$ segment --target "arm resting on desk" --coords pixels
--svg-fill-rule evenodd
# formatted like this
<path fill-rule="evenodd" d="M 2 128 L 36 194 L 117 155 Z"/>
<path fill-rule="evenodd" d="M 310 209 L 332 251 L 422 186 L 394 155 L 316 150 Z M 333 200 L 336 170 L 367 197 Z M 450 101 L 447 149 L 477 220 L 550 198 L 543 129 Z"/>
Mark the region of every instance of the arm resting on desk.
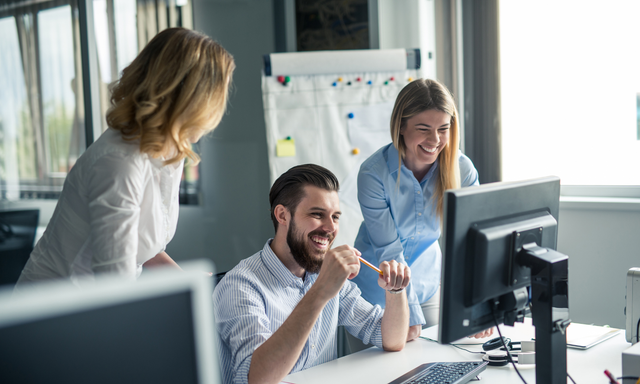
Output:
<path fill-rule="evenodd" d="M 278 383 L 291 371 L 300 355 L 315 323 L 328 302 L 337 295 L 349 276 L 357 275 L 360 266 L 357 256 L 359 252 L 349 246 L 343 245 L 330 250 L 324 257 L 322 266 L 317 279 L 313 285 L 296 306 L 287 319 L 273 335 L 254 351 L 249 370 L 248 383 Z"/>
<path fill-rule="evenodd" d="M 380 267 L 384 275 L 378 279 L 378 284 L 384 289 L 388 291 L 385 294 L 385 311 L 382 320 L 381 328 L 383 347 L 385 351 L 399 351 L 403 349 L 409 335 L 409 310 L 406 292 L 406 288 L 410 280 L 410 268 L 405 265 L 393 261 L 380 263 Z M 388 292 L 391 290 L 397 290 L 401 289 L 403 290 L 400 294 Z"/>

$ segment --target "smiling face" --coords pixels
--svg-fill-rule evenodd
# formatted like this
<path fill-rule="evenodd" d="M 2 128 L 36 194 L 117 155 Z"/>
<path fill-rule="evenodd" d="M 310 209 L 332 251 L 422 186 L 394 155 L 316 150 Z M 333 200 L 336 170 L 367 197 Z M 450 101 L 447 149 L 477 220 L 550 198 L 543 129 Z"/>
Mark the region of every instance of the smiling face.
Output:
<path fill-rule="evenodd" d="M 325 254 L 331 247 L 339 228 L 338 222 L 340 215 L 338 193 L 309 185 L 304 187 L 305 195 L 296 208 L 294 215 L 291 219 L 287 233 L 287 243 L 294 259 L 300 267 L 311 273 L 319 272 Z"/>
<path fill-rule="evenodd" d="M 422 177 L 417 177 L 418 181 L 427 173 L 431 166 L 436 160 L 449 141 L 451 122 L 451 114 L 434 109 L 430 109 L 417 114 L 407 120 L 405 124 L 401 127 L 400 133 L 406 149 L 404 158 L 405 166 L 409 169 L 416 175 L 422 175 Z"/>

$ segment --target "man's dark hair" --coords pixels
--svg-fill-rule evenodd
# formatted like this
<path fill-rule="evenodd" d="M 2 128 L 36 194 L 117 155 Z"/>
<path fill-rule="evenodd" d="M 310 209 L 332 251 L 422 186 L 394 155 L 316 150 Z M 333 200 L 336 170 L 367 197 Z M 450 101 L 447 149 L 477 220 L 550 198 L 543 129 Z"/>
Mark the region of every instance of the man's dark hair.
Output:
<path fill-rule="evenodd" d="M 293 216 L 298 205 L 304 196 L 304 187 L 310 185 L 330 191 L 339 191 L 339 182 L 335 175 L 327 169 L 321 166 L 314 164 L 304 164 L 293 167 L 283 174 L 276 180 L 271 188 L 269 195 L 271 217 L 276 233 L 278 228 L 278 222 L 274 214 L 274 210 L 277 205 L 282 205 L 289 210 L 292 216 Z"/>

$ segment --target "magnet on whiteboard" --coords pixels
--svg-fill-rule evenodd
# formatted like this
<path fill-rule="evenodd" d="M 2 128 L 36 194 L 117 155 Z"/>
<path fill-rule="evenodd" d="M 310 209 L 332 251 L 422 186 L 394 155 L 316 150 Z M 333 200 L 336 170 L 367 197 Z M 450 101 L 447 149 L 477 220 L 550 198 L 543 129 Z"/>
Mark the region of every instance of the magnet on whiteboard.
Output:
<path fill-rule="evenodd" d="M 354 155 L 358 155 L 360 152 L 359 148 L 355 147 L 357 148 L 353 148 L 352 153 Z"/>
<path fill-rule="evenodd" d="M 349 119 L 353 119 L 354 118 L 354 114 L 353 113 L 349 113 L 348 116 Z"/>

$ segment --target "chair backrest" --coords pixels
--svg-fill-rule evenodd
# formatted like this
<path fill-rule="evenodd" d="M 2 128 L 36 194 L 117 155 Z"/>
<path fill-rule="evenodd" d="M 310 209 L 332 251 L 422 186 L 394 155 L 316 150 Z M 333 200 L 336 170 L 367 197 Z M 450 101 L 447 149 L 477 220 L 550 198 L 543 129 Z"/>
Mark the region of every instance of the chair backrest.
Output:
<path fill-rule="evenodd" d="M 33 249 L 39 218 L 39 209 L 31 209 L 29 210 L 16 210 L 0 211 L 0 285 L 15 284 Z"/>

